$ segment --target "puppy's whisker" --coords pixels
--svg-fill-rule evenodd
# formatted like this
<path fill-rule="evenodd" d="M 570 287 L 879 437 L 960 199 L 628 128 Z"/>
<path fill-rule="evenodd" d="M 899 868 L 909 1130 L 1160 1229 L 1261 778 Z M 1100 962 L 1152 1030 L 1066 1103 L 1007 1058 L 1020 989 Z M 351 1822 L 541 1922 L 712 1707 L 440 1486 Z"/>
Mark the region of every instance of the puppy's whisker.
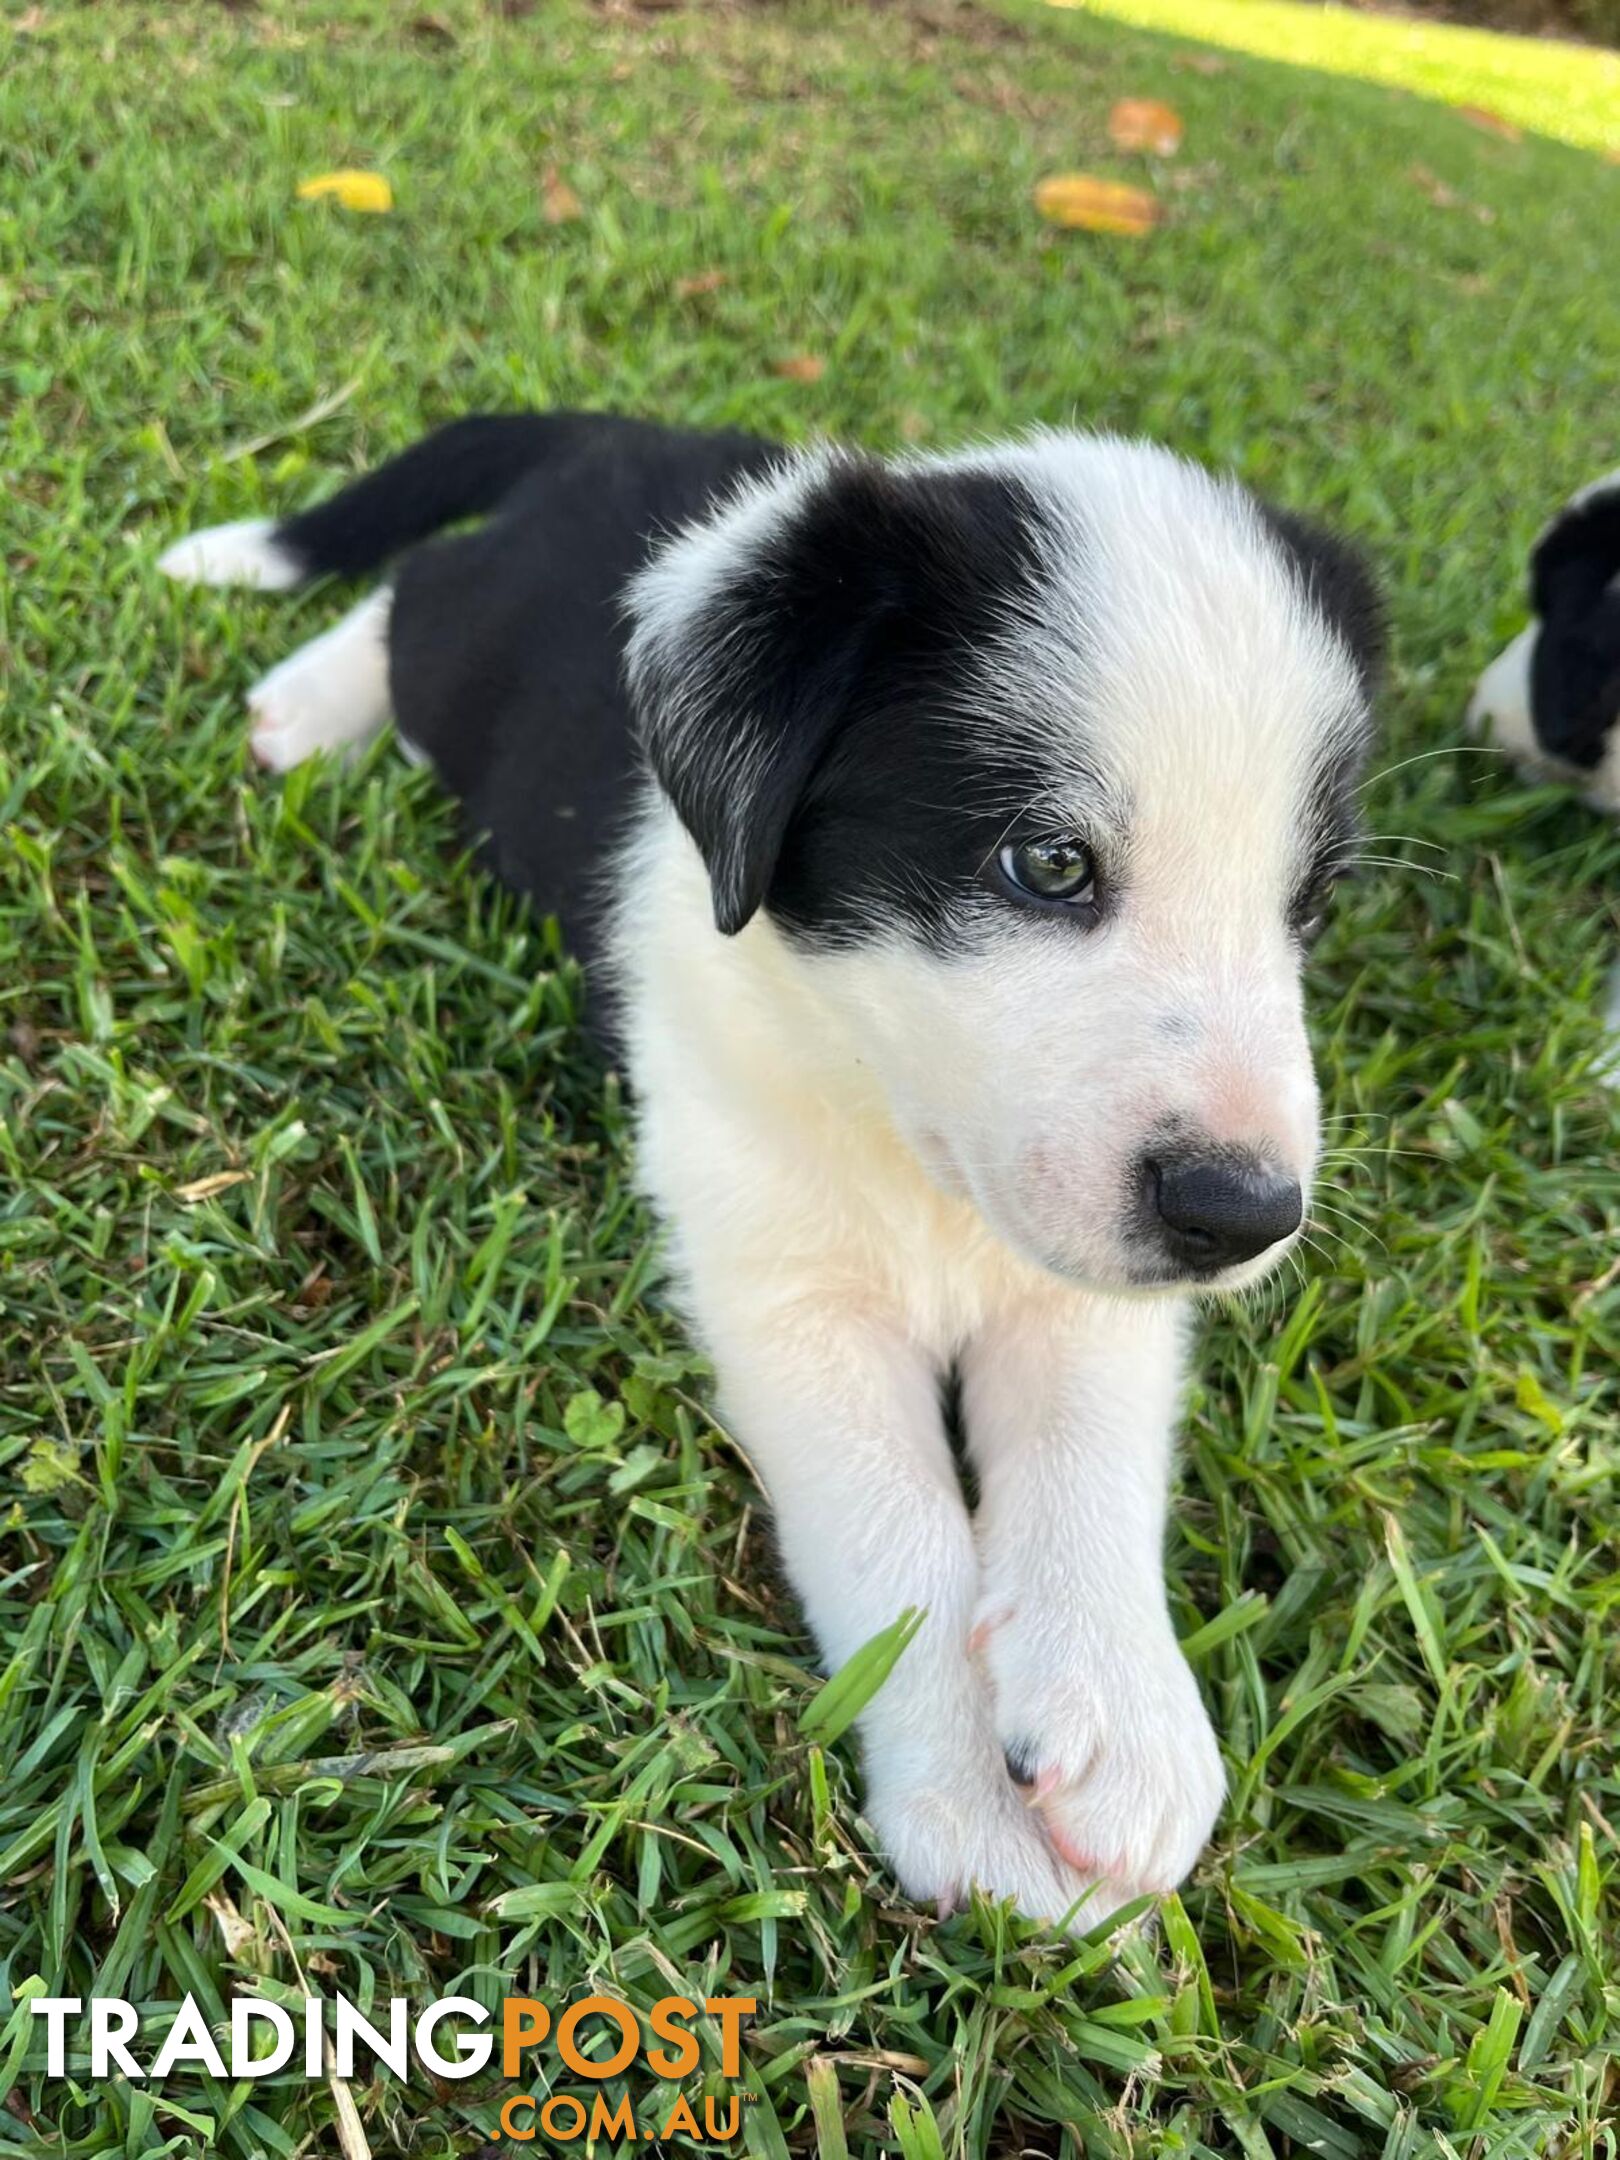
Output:
<path fill-rule="evenodd" d="M 1408 845 L 1439 853 L 1447 852 L 1443 844 L 1416 835 L 1392 833 L 1358 833 L 1354 836 L 1357 841 L 1373 846 L 1394 845 Z"/>
<path fill-rule="evenodd" d="M 1416 754 L 1390 765 L 1381 768 L 1362 781 L 1355 790 L 1358 795 L 1365 793 L 1396 775 L 1416 765 L 1443 757 L 1476 756 L 1500 760 L 1502 753 L 1493 746 L 1457 742 Z"/>
<path fill-rule="evenodd" d="M 1301 1242 L 1308 1245 L 1320 1255 L 1326 1263 L 1336 1269 L 1340 1264 L 1340 1254 L 1355 1254 L 1360 1250 L 1352 1240 L 1313 1218 L 1310 1233 L 1302 1234 Z M 1328 1240 L 1326 1245 L 1318 1240 Z"/>
<path fill-rule="evenodd" d="M 1325 864 L 1328 874 L 1344 875 L 1354 870 L 1378 868 L 1404 870 L 1440 881 L 1459 882 L 1459 873 L 1393 856 L 1360 854 L 1332 859 Z"/>
<path fill-rule="evenodd" d="M 1311 1203 L 1311 1219 L 1321 1230 L 1320 1215 L 1323 1211 L 1332 1216 L 1341 1223 L 1347 1223 L 1358 1238 L 1371 1238 L 1380 1253 L 1387 1253 L 1389 1247 L 1375 1229 L 1370 1229 L 1364 1216 L 1350 1212 L 1347 1207 L 1328 1207 L 1328 1203 L 1314 1199 Z"/>

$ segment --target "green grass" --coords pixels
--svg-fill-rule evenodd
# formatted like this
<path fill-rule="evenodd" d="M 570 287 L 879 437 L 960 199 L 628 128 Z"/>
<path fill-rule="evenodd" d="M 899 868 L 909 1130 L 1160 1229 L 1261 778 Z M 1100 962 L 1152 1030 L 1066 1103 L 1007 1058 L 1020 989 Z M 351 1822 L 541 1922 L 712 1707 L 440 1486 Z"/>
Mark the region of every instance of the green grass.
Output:
<path fill-rule="evenodd" d="M 1620 153 L 1620 52 L 1550 39 L 1534 39 L 1334 4 L 1299 4 L 1299 0 L 1049 0 L 1055 6 L 1080 8 L 1092 14 L 1308 68 L 1366 79 L 1450 104 L 1480 107 L 1517 126 L 1581 147 Z"/>
<path fill-rule="evenodd" d="M 757 2154 L 1611 2155 L 1620 1953 L 1614 1917 L 1620 1175 L 1614 1103 L 1593 1084 L 1595 992 L 1614 940 L 1620 835 L 1456 747 L 1465 685 L 1518 616 L 1523 549 L 1553 501 L 1613 458 L 1620 402 L 1619 171 L 1556 143 L 1495 141 L 1431 104 L 1241 56 L 1206 77 L 1171 40 L 1049 8 L 547 8 L 509 20 L 440 0 L 454 43 L 379 5 L 75 9 L 58 0 L 0 51 L 0 663 L 0 922 L 0 2027 L 15 1989 L 219 2004 L 241 1984 L 377 1995 L 753 1992 L 747 2148 Z M 1061 1946 L 982 1909 L 944 1924 L 900 1908 L 868 1851 L 847 1740 L 815 1752 L 797 1727 L 816 1680 L 744 1470 L 706 1418 L 704 1372 L 657 1303 L 655 1245 L 628 1186 L 624 1117 L 568 1033 L 574 990 L 545 935 L 462 861 L 433 789 L 388 754 L 266 785 L 243 765 L 242 688 L 340 605 L 177 594 L 151 571 L 159 543 L 194 522 L 299 503 L 456 410 L 564 398 L 892 445 L 1078 416 L 1162 436 L 1363 533 L 1392 584 L 1398 652 L 1384 771 L 1368 798 L 1381 856 L 1320 951 L 1314 1005 L 1338 1156 L 1306 1287 L 1210 1327 L 1170 1550 L 1175 1605 L 1228 1751 L 1233 1793 L 1212 1851 L 1153 1939 Z M 0 2155 L 335 2153 L 326 2086 L 65 2089 L 0 2034 Z M 1188 122 L 1160 233 L 1141 243 L 1048 233 L 1027 205 L 1037 175 L 1078 165 L 1145 176 L 1107 153 L 1103 116 L 1119 93 L 1169 96 Z M 359 2080 L 352 2096 L 377 2154 L 466 2154 L 505 2089 Z M 399 210 L 370 221 L 292 202 L 299 177 L 348 162 L 387 170 Z M 538 181 L 556 164 L 584 216 L 547 225 Z M 772 372 L 807 351 L 827 363 L 815 384 Z"/>

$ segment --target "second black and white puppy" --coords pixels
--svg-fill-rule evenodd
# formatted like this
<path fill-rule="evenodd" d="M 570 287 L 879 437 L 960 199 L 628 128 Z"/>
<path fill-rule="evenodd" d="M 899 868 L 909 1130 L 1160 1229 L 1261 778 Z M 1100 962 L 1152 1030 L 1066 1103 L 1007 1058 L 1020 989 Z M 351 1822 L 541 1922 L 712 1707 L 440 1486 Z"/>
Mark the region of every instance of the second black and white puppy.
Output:
<path fill-rule="evenodd" d="M 1620 472 L 1583 487 L 1536 539 L 1530 562 L 1531 622 L 1481 674 L 1467 711 L 1471 731 L 1488 735 L 1531 776 L 1561 779 L 1576 784 L 1593 807 L 1620 814 Z"/>
<path fill-rule="evenodd" d="M 254 751 L 272 768 L 371 734 L 387 717 L 462 797 L 499 870 L 588 940 L 598 905 L 639 1121 L 639 1173 L 666 1220 L 680 1299 L 716 1364 L 722 1408 L 768 1488 L 783 1556 L 831 1667 L 915 1606 L 927 1620 L 861 1721 L 870 1817 L 907 1892 L 950 1904 L 974 1883 L 1040 1917 L 1094 1919 L 1128 1896 L 1178 1883 L 1210 1836 L 1225 1785 L 1219 1748 L 1167 1608 L 1161 1552 L 1190 1308 L 1200 1295 L 1256 1283 L 1301 1235 L 1318 1148 L 1317 1093 L 1302 1011 L 1301 960 L 1349 846 L 1379 643 L 1377 600 L 1356 558 L 1339 544 L 1155 446 L 1075 433 L 897 461 L 566 414 L 460 422 L 306 515 L 198 532 L 162 559 L 176 578 L 278 587 L 400 560 L 393 578 L 251 694 Z M 954 1378 L 980 1499 L 970 1514 L 949 1446 L 941 1395 Z M 420 546 L 440 526 L 481 513 L 482 527 Z"/>
<path fill-rule="evenodd" d="M 1466 725 L 1501 748 L 1529 779 L 1559 781 L 1577 788 L 1590 808 L 1620 816 L 1620 471 L 1579 490 L 1536 539 L 1530 558 L 1531 623 L 1485 668 L 1470 699 Z M 1620 1088 L 1620 970 L 1618 966 L 1610 976 L 1604 1018 L 1609 1041 L 1600 1070 L 1607 1085 Z"/>

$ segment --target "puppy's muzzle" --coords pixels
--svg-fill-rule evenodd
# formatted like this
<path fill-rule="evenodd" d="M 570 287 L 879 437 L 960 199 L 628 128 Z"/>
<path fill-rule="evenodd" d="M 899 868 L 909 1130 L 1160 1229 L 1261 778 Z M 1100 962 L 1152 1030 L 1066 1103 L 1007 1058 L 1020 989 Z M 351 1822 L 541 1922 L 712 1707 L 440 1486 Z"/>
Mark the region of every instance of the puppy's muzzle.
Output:
<path fill-rule="evenodd" d="M 1193 1275 L 1209 1275 L 1258 1257 L 1299 1230 L 1304 1212 L 1300 1182 L 1253 1157 L 1228 1151 L 1181 1152 L 1144 1159 L 1142 1168 L 1143 1196 L 1160 1245 L 1177 1269 Z"/>

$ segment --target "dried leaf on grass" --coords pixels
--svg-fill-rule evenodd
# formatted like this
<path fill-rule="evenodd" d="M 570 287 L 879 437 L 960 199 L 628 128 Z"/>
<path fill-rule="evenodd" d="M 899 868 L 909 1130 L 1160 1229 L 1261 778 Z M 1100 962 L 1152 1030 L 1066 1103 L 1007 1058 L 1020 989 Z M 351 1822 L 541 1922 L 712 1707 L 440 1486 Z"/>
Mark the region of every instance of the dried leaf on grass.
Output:
<path fill-rule="evenodd" d="M 1123 150 L 1144 151 L 1163 157 L 1173 156 L 1181 145 L 1184 131 L 1181 117 L 1174 107 L 1160 100 L 1148 98 L 1125 98 L 1115 103 L 1109 115 L 1108 133 L 1115 146 Z"/>
<path fill-rule="evenodd" d="M 1148 234 L 1158 222 L 1162 211 L 1156 196 L 1141 188 L 1084 174 L 1060 174 L 1047 177 L 1037 184 L 1032 198 L 1039 213 L 1050 222 L 1066 228 L 1133 236 Z"/>
<path fill-rule="evenodd" d="M 723 288 L 729 281 L 728 273 L 719 269 L 712 269 L 682 277 L 676 281 L 673 289 L 676 299 L 685 300 L 711 294 Z"/>
<path fill-rule="evenodd" d="M 544 173 L 541 186 L 542 214 L 546 223 L 556 225 L 575 220 L 583 216 L 583 205 L 578 194 L 555 167 L 549 167 Z"/>

